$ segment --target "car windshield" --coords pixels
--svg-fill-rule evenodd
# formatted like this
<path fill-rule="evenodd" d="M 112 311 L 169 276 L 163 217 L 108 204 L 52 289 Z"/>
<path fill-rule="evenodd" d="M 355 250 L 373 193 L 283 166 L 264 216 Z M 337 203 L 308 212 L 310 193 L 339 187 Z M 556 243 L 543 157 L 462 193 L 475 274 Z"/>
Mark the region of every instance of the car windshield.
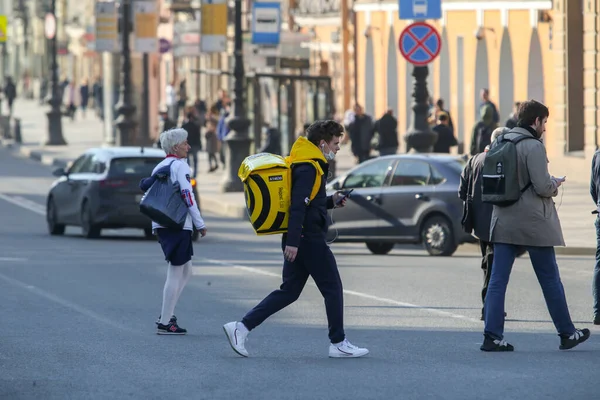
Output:
<path fill-rule="evenodd" d="M 457 158 L 446 163 L 451 169 L 455 171 L 459 174 L 461 174 L 466 164 L 466 161 L 462 158 Z"/>
<path fill-rule="evenodd" d="M 117 158 L 112 160 L 109 172 L 111 176 L 125 176 L 129 175 L 144 176 L 151 176 L 154 167 L 164 159 L 162 158 L 138 157 L 134 157 L 130 158 Z"/>

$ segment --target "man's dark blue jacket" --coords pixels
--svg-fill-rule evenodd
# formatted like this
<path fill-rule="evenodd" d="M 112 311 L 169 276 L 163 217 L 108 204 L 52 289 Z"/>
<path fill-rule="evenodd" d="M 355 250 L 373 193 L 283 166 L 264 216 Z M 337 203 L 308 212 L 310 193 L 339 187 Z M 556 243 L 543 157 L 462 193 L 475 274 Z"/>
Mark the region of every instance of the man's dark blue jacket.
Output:
<path fill-rule="evenodd" d="M 291 161 L 314 160 L 318 162 L 324 172 L 318 193 L 312 201 L 309 201 L 316 177 L 316 171 L 313 165 L 306 163 L 292 164 L 292 177 L 291 204 L 288 225 L 288 233 L 283 235 L 283 243 L 289 246 L 299 247 L 302 236 L 309 238 L 320 238 L 325 239 L 328 228 L 327 215 L 327 210 L 334 207 L 332 196 L 327 196 L 325 188 L 329 166 L 320 149 L 303 137 L 299 137 L 292 148 L 290 156 Z"/>

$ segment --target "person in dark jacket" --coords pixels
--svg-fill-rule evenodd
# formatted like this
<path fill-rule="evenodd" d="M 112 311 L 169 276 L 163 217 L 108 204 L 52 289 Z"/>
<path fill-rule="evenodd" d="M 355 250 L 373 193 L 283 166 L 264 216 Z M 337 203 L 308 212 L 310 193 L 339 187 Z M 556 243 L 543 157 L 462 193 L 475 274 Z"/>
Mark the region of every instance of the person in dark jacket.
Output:
<path fill-rule="evenodd" d="M 378 149 L 380 156 L 396 154 L 399 146 L 397 130 L 397 120 L 393 115 L 393 110 L 389 109 L 374 125 L 374 132 L 378 133 L 379 137 Z"/>
<path fill-rule="evenodd" d="M 494 121 L 494 109 L 489 105 L 481 107 L 480 112 L 480 120 L 475 125 L 472 132 L 470 152 L 471 157 L 484 151 L 486 147 L 491 143 L 491 136 L 497 125 Z"/>
<path fill-rule="evenodd" d="M 489 146 L 483 152 L 475 155 L 468 161 L 461 175 L 461 179 L 459 189 L 459 196 L 467 205 L 468 212 L 472 215 L 473 227 L 473 233 L 479 240 L 480 247 L 482 258 L 481 262 L 484 278 L 481 294 L 482 304 L 484 304 L 487 291 L 492 271 L 493 257 L 493 246 L 490 240 L 490 226 L 493 209 L 493 204 L 482 202 L 482 173 L 484 162 Z M 491 142 L 495 141 L 498 136 L 509 131 L 507 128 L 497 128 L 492 134 Z M 482 306 L 481 320 L 484 320 L 484 310 Z"/>
<path fill-rule="evenodd" d="M 324 297 L 329 329 L 329 357 L 338 358 L 360 357 L 368 354 L 368 350 L 354 346 L 346 339 L 343 324 L 343 293 L 342 284 L 335 258 L 326 241 L 327 225 L 327 209 L 345 206 L 344 193 L 338 192 L 331 196 L 326 196 L 325 179 L 328 169 L 328 162 L 334 158 L 339 149 L 339 143 L 344 131 L 343 125 L 331 120 L 314 122 L 307 130 L 307 137 L 299 137 L 292 147 L 290 158 L 291 163 L 310 159 L 316 161 L 323 173 L 318 193 L 312 201 L 309 200 L 315 181 L 315 173 L 320 173 L 312 163 L 297 163 L 292 169 L 291 203 L 287 233 L 282 236 L 282 247 L 285 259 L 282 274 L 283 282 L 279 289 L 271 293 L 259 304 L 245 315 L 241 322 L 234 321 L 224 325 L 224 329 L 232 349 L 238 354 L 247 358 L 248 354 L 245 345 L 248 333 L 272 315 L 296 301 L 299 297 L 310 275 Z"/>
<path fill-rule="evenodd" d="M 357 158 L 359 163 L 366 161 L 370 158 L 371 146 L 371 142 L 373 135 L 373 121 L 370 115 L 365 114 L 363 108 L 357 104 L 354 108 L 355 116 L 353 122 L 347 127 L 351 142 L 351 148 L 353 153 Z"/>
<path fill-rule="evenodd" d="M 265 123 L 266 132 L 266 139 L 264 144 L 258 153 L 264 153 L 262 152 L 270 153 L 278 155 L 281 155 L 281 134 L 279 130 L 275 127 L 270 126 L 268 123 Z"/>
<path fill-rule="evenodd" d="M 193 170 L 193 175 L 195 178 L 198 174 L 197 168 L 198 164 L 198 152 L 202 151 L 201 132 L 200 124 L 196 116 L 195 109 L 194 107 L 187 107 L 186 112 L 186 119 L 182 127 L 182 128 L 188 132 L 188 143 L 190 147 L 190 150 L 188 154 L 188 161 Z"/>
<path fill-rule="evenodd" d="M 511 129 L 516 127 L 518 122 L 518 110 L 520 106 L 521 102 L 516 102 L 514 105 L 514 109 L 513 113 L 511 113 L 505 124 L 507 128 Z"/>
<path fill-rule="evenodd" d="M 595 223 L 597 239 L 596 259 L 592 283 L 593 305 L 593 325 L 600 325 L 600 214 L 597 213 L 600 211 L 600 150 L 597 150 L 594 155 L 592 161 L 592 165 L 590 185 L 590 193 L 596 208 L 594 212 L 597 216 Z"/>
<path fill-rule="evenodd" d="M 438 121 L 437 125 L 432 130 L 437 133 L 437 140 L 433 148 L 433 153 L 443 153 L 450 154 L 450 148 L 459 145 L 454 135 L 452 130 L 449 125 L 449 116 L 445 113 L 438 113 Z"/>

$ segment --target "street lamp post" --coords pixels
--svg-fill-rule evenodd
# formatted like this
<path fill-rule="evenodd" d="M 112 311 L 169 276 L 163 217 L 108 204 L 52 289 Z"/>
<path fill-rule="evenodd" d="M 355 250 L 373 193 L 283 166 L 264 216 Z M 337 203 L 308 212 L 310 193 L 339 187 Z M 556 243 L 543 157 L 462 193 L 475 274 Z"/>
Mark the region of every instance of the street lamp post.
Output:
<path fill-rule="evenodd" d="M 433 147 L 437 140 L 437 133 L 431 130 L 428 122 L 429 110 L 429 94 L 427 88 L 428 66 L 415 66 L 412 75 L 414 78 L 414 86 L 412 96 L 414 100 L 412 108 L 413 114 L 411 125 L 408 132 L 404 136 L 408 149 L 420 153 L 432 153 Z"/>
<path fill-rule="evenodd" d="M 60 107 L 62 102 L 60 98 L 58 76 L 57 51 L 56 12 L 56 0 L 51 0 L 51 16 L 47 16 L 46 23 L 53 26 L 53 30 L 48 28 L 46 34 L 50 36 L 49 40 L 51 57 L 51 97 L 49 101 L 51 108 L 47 114 L 48 120 L 48 138 L 45 145 L 65 145 L 67 144 L 63 136 L 62 129 L 62 113 Z"/>
<path fill-rule="evenodd" d="M 116 140 L 117 146 L 124 146 L 133 145 L 135 141 L 137 123 L 133 116 L 135 114 L 136 108 L 132 102 L 131 65 L 131 53 L 129 43 L 129 36 L 131 28 L 131 0 L 122 0 L 121 5 L 122 18 L 121 41 L 122 48 L 121 61 L 121 88 L 119 102 L 117 110 L 119 115 L 115 122 L 119 130 Z"/>
<path fill-rule="evenodd" d="M 251 140 L 248 135 L 248 129 L 250 125 L 250 121 L 246 118 L 246 113 L 244 101 L 244 83 L 245 71 L 243 62 L 242 31 L 242 0 L 235 0 L 235 11 L 234 66 L 234 117 L 227 121 L 231 131 L 225 139 L 228 150 L 226 154 L 227 167 L 224 180 L 221 187 L 222 192 L 243 192 L 243 185 L 237 174 L 239 167 L 244 159 L 249 155 Z"/>

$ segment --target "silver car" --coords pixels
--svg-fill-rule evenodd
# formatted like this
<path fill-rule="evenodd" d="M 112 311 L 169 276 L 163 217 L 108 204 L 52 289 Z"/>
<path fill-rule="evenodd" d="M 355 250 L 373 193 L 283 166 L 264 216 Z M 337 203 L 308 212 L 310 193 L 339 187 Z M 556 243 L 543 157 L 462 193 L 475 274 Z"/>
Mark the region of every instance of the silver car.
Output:
<path fill-rule="evenodd" d="M 139 203 L 143 194 L 139 186 L 140 180 L 150 176 L 155 166 L 165 158 L 164 150 L 153 148 L 127 147 L 114 147 L 112 148 L 95 148 L 87 151 L 74 161 L 68 169 L 59 168 L 52 173 L 59 178 L 52 185 L 47 197 L 47 224 L 50 235 L 63 235 L 67 226 L 81 226 L 84 238 L 99 238 L 102 229 L 134 228 L 143 230 L 146 238 L 153 238 L 150 220 L 139 211 Z M 191 182 L 197 202 L 199 201 L 195 178 Z M 194 241 L 198 236 L 198 232 L 194 231 Z"/>
<path fill-rule="evenodd" d="M 345 174 L 334 179 L 327 185 L 328 195 L 337 190 L 353 190 L 344 208 L 337 209 L 331 213 L 330 225 L 328 239 L 338 242 L 365 242 L 368 249 L 375 254 L 388 254 L 397 243 L 408 244 L 421 244 L 430 255 L 439 256 L 451 256 L 461 243 L 476 241 L 473 236 L 464 232 L 461 225 L 462 213 L 462 202 L 458 197 L 458 189 L 460 182 L 460 175 L 465 164 L 463 157 L 438 154 L 402 154 L 375 158 L 358 165 Z"/>

